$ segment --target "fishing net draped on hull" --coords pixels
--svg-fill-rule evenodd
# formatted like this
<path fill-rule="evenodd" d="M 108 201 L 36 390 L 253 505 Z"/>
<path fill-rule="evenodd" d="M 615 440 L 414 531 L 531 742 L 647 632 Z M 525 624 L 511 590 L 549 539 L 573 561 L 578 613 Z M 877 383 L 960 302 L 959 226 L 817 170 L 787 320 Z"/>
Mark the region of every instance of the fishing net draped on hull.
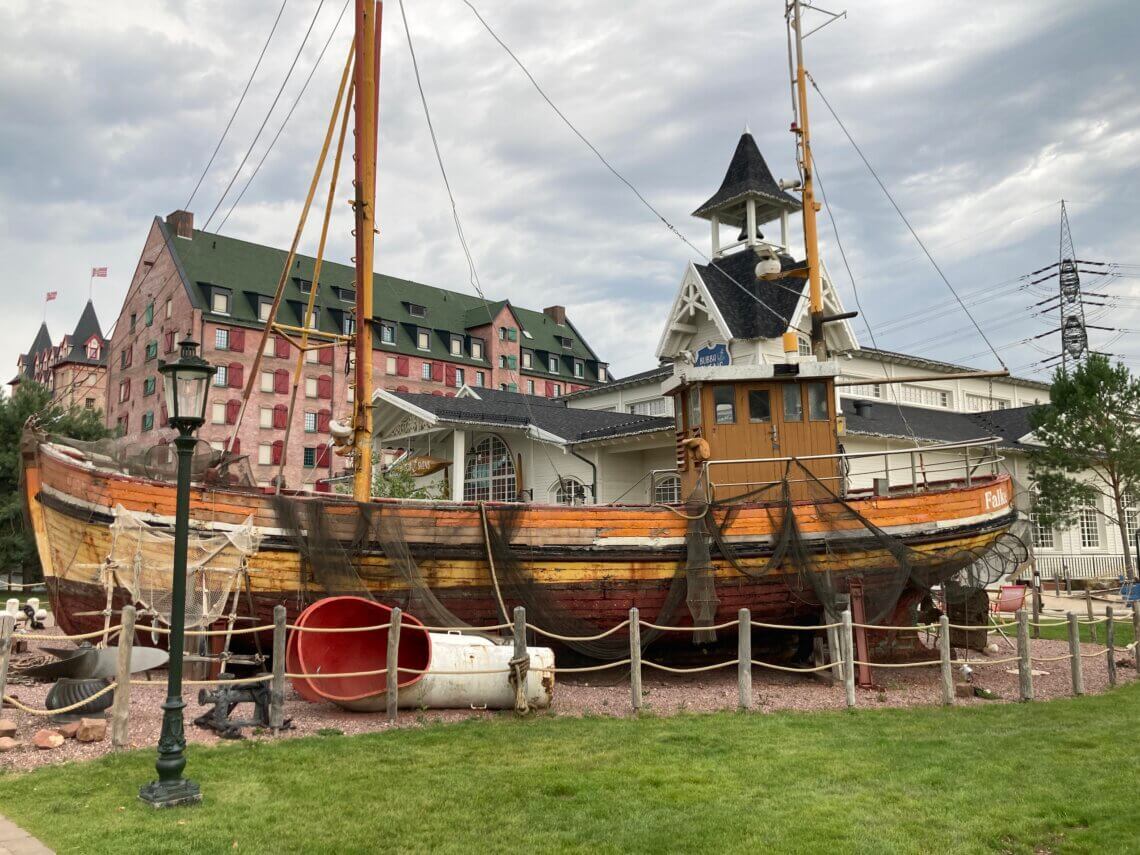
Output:
<path fill-rule="evenodd" d="M 173 432 L 168 436 L 159 438 L 150 445 L 123 438 L 110 438 L 94 441 L 85 441 L 56 436 L 51 436 L 51 441 L 65 453 L 92 464 L 100 470 L 174 484 L 177 480 L 177 455 L 172 440 Z M 206 486 L 227 487 L 255 487 L 256 481 L 247 456 L 214 449 L 207 441 L 198 439 L 191 460 L 191 478 L 194 483 Z"/>
<path fill-rule="evenodd" d="M 173 562 L 174 538 L 172 529 L 151 526 L 143 518 L 117 504 L 110 529 L 112 537 L 107 569 L 115 583 L 127 590 L 135 603 L 154 614 L 158 621 L 169 624 L 171 613 L 171 575 Z M 223 616 L 228 599 L 239 589 L 250 556 L 258 552 L 259 538 L 251 516 L 243 525 L 209 534 L 191 530 L 188 537 L 187 552 L 185 621 L 188 628 L 207 626 Z"/>

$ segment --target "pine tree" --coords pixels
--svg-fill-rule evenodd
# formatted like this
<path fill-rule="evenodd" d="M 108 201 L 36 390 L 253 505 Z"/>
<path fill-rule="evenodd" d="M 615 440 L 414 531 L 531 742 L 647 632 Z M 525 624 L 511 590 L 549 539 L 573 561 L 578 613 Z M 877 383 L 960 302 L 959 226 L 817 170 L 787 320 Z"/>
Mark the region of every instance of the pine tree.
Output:
<path fill-rule="evenodd" d="M 1073 525 L 1083 508 L 1092 507 L 1120 528 L 1127 575 L 1132 580 L 1134 567 L 1128 535 L 1127 505 L 1140 491 L 1140 382 L 1122 365 L 1112 366 L 1107 356 L 1093 354 L 1069 372 L 1056 371 L 1048 403 L 1031 412 L 1030 421 L 1037 446 L 1030 454 L 1031 479 L 1037 494 L 1033 508 L 1039 525 Z M 1114 513 L 1105 513 L 1101 497 L 1109 497 Z"/>

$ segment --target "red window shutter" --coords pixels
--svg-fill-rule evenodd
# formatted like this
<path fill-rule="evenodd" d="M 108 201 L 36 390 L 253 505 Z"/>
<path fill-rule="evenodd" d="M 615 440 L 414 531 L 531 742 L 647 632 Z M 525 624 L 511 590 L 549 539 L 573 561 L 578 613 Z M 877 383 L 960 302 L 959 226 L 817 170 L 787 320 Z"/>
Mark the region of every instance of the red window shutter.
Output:
<path fill-rule="evenodd" d="M 329 447 L 326 445 L 322 445 L 317 448 L 315 462 L 317 467 L 327 467 L 329 462 Z"/>
<path fill-rule="evenodd" d="M 279 358 L 288 358 L 290 351 L 290 344 L 283 336 L 276 336 L 274 340 L 274 348 L 275 356 Z"/>
<path fill-rule="evenodd" d="M 167 353 L 173 352 L 175 348 L 175 332 L 172 330 L 165 333 L 165 339 L 164 352 Z"/>
<path fill-rule="evenodd" d="M 550 381 L 545 381 L 545 397 L 554 397 L 554 384 Z"/>
<path fill-rule="evenodd" d="M 396 388 L 396 392 L 403 393 L 408 393 L 409 391 L 408 386 L 401 385 Z"/>
<path fill-rule="evenodd" d="M 231 388 L 241 388 L 243 385 L 243 366 L 239 363 L 231 363 L 228 367 L 228 383 Z"/>
<path fill-rule="evenodd" d="M 445 381 L 448 386 L 451 386 L 455 385 L 456 379 L 456 366 L 449 364 L 445 364 Z"/>
<path fill-rule="evenodd" d="M 431 363 L 431 376 L 433 381 L 437 382 L 441 382 L 444 376 L 443 369 L 443 364 L 438 362 Z"/>
<path fill-rule="evenodd" d="M 169 420 L 168 410 L 166 405 L 164 402 L 161 406 L 160 411 L 161 417 L 160 426 L 164 427 L 168 426 Z"/>
<path fill-rule="evenodd" d="M 273 427 L 276 429 L 286 429 L 288 422 L 288 408 L 284 405 L 276 405 L 273 409 Z"/>
<path fill-rule="evenodd" d="M 128 347 L 125 352 L 126 352 L 126 366 L 130 366 L 133 361 L 133 347 Z"/>
<path fill-rule="evenodd" d="M 240 438 L 234 438 L 232 445 L 232 454 L 237 455 L 241 453 L 241 447 Z"/>
<path fill-rule="evenodd" d="M 326 365 L 333 365 L 333 351 L 332 347 L 327 346 L 325 347 L 321 347 L 318 351 L 318 358 L 319 364 Z"/>
<path fill-rule="evenodd" d="M 331 412 L 326 409 L 318 410 L 317 417 L 317 430 L 320 432 L 328 432 L 331 418 Z"/>
<path fill-rule="evenodd" d="M 225 407 L 225 420 L 227 424 L 232 424 L 236 423 L 240 407 L 240 401 L 232 399 L 227 401 Z"/>
<path fill-rule="evenodd" d="M 274 372 L 274 392 L 278 394 L 286 394 L 289 390 L 289 372 L 285 369 L 279 369 Z"/>
<path fill-rule="evenodd" d="M 243 352 L 244 348 L 244 340 L 245 330 L 238 328 L 230 330 L 229 350 L 236 352 Z"/>
<path fill-rule="evenodd" d="M 318 398 L 327 399 L 331 399 L 332 395 L 332 377 L 329 375 L 321 375 L 317 380 L 317 394 Z"/>
<path fill-rule="evenodd" d="M 406 377 L 410 376 L 410 361 L 408 357 L 404 356 L 397 356 L 397 376 Z"/>
<path fill-rule="evenodd" d="M 124 382 L 124 401 L 129 400 L 131 392 L 131 381 L 128 377 Z"/>
<path fill-rule="evenodd" d="M 283 441 L 277 440 L 272 443 L 271 448 L 271 464 L 280 464 L 283 453 Z"/>

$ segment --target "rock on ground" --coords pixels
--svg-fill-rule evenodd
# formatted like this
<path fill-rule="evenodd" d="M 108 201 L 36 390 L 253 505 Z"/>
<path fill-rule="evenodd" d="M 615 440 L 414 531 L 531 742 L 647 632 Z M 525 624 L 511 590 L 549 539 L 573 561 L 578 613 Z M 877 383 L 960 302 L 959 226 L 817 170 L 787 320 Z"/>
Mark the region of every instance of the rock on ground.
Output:
<path fill-rule="evenodd" d="M 51 750 L 63 745 L 65 738 L 62 734 L 55 730 L 41 729 L 34 734 L 32 739 L 35 746 L 40 749 L 47 750 Z"/>
<path fill-rule="evenodd" d="M 0 738 L 0 753 L 5 753 L 13 750 L 19 747 L 19 743 L 13 737 L 4 736 Z"/>
<path fill-rule="evenodd" d="M 13 721 L 6 719 L 0 719 L 0 738 L 8 737 L 13 739 L 16 735 L 17 729 L 16 725 Z"/>
<path fill-rule="evenodd" d="M 77 741 L 86 743 L 102 741 L 105 738 L 107 729 L 107 721 L 104 719 L 96 719 L 82 718 L 79 724 L 75 737 Z"/>

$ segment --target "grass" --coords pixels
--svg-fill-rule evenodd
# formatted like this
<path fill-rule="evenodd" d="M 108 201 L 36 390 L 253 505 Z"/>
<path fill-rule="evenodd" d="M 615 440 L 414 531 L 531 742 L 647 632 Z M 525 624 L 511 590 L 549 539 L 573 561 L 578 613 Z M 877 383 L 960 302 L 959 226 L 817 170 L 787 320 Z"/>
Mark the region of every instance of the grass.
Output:
<path fill-rule="evenodd" d="M 1114 618 L 1114 644 L 1121 656 L 1126 655 L 1125 647 L 1133 642 L 1134 636 L 1130 610 Z M 1068 641 L 1068 625 L 1041 626 L 1040 637 L 1044 639 Z M 1081 643 L 1092 643 L 1092 626 L 1081 624 L 1079 628 Z M 1096 642 L 1103 646 L 1106 642 L 1105 623 L 1095 624 Z M 1044 615 L 1040 620 L 1044 623 L 1049 624 L 1061 619 L 1050 615 Z M 1016 628 L 1012 627 L 1004 631 L 1013 639 L 1016 635 Z"/>
<path fill-rule="evenodd" d="M 861 710 L 851 713 L 714 714 L 620 720 L 552 717 L 428 726 L 355 737 L 328 735 L 273 743 L 249 742 L 191 749 L 188 772 L 202 785 L 206 801 L 196 807 L 157 812 L 136 801 L 137 787 L 153 776 L 151 752 L 136 752 L 19 775 L 0 775 L 0 810 L 61 853 L 397 851 L 717 852 L 721 851 L 842 852 L 1124 852 L 1134 848 L 1140 832 L 1134 789 L 1140 770 L 1135 724 L 1140 718 L 1140 684 L 1131 684 L 1106 695 L 1036 704 L 951 709 Z"/>

